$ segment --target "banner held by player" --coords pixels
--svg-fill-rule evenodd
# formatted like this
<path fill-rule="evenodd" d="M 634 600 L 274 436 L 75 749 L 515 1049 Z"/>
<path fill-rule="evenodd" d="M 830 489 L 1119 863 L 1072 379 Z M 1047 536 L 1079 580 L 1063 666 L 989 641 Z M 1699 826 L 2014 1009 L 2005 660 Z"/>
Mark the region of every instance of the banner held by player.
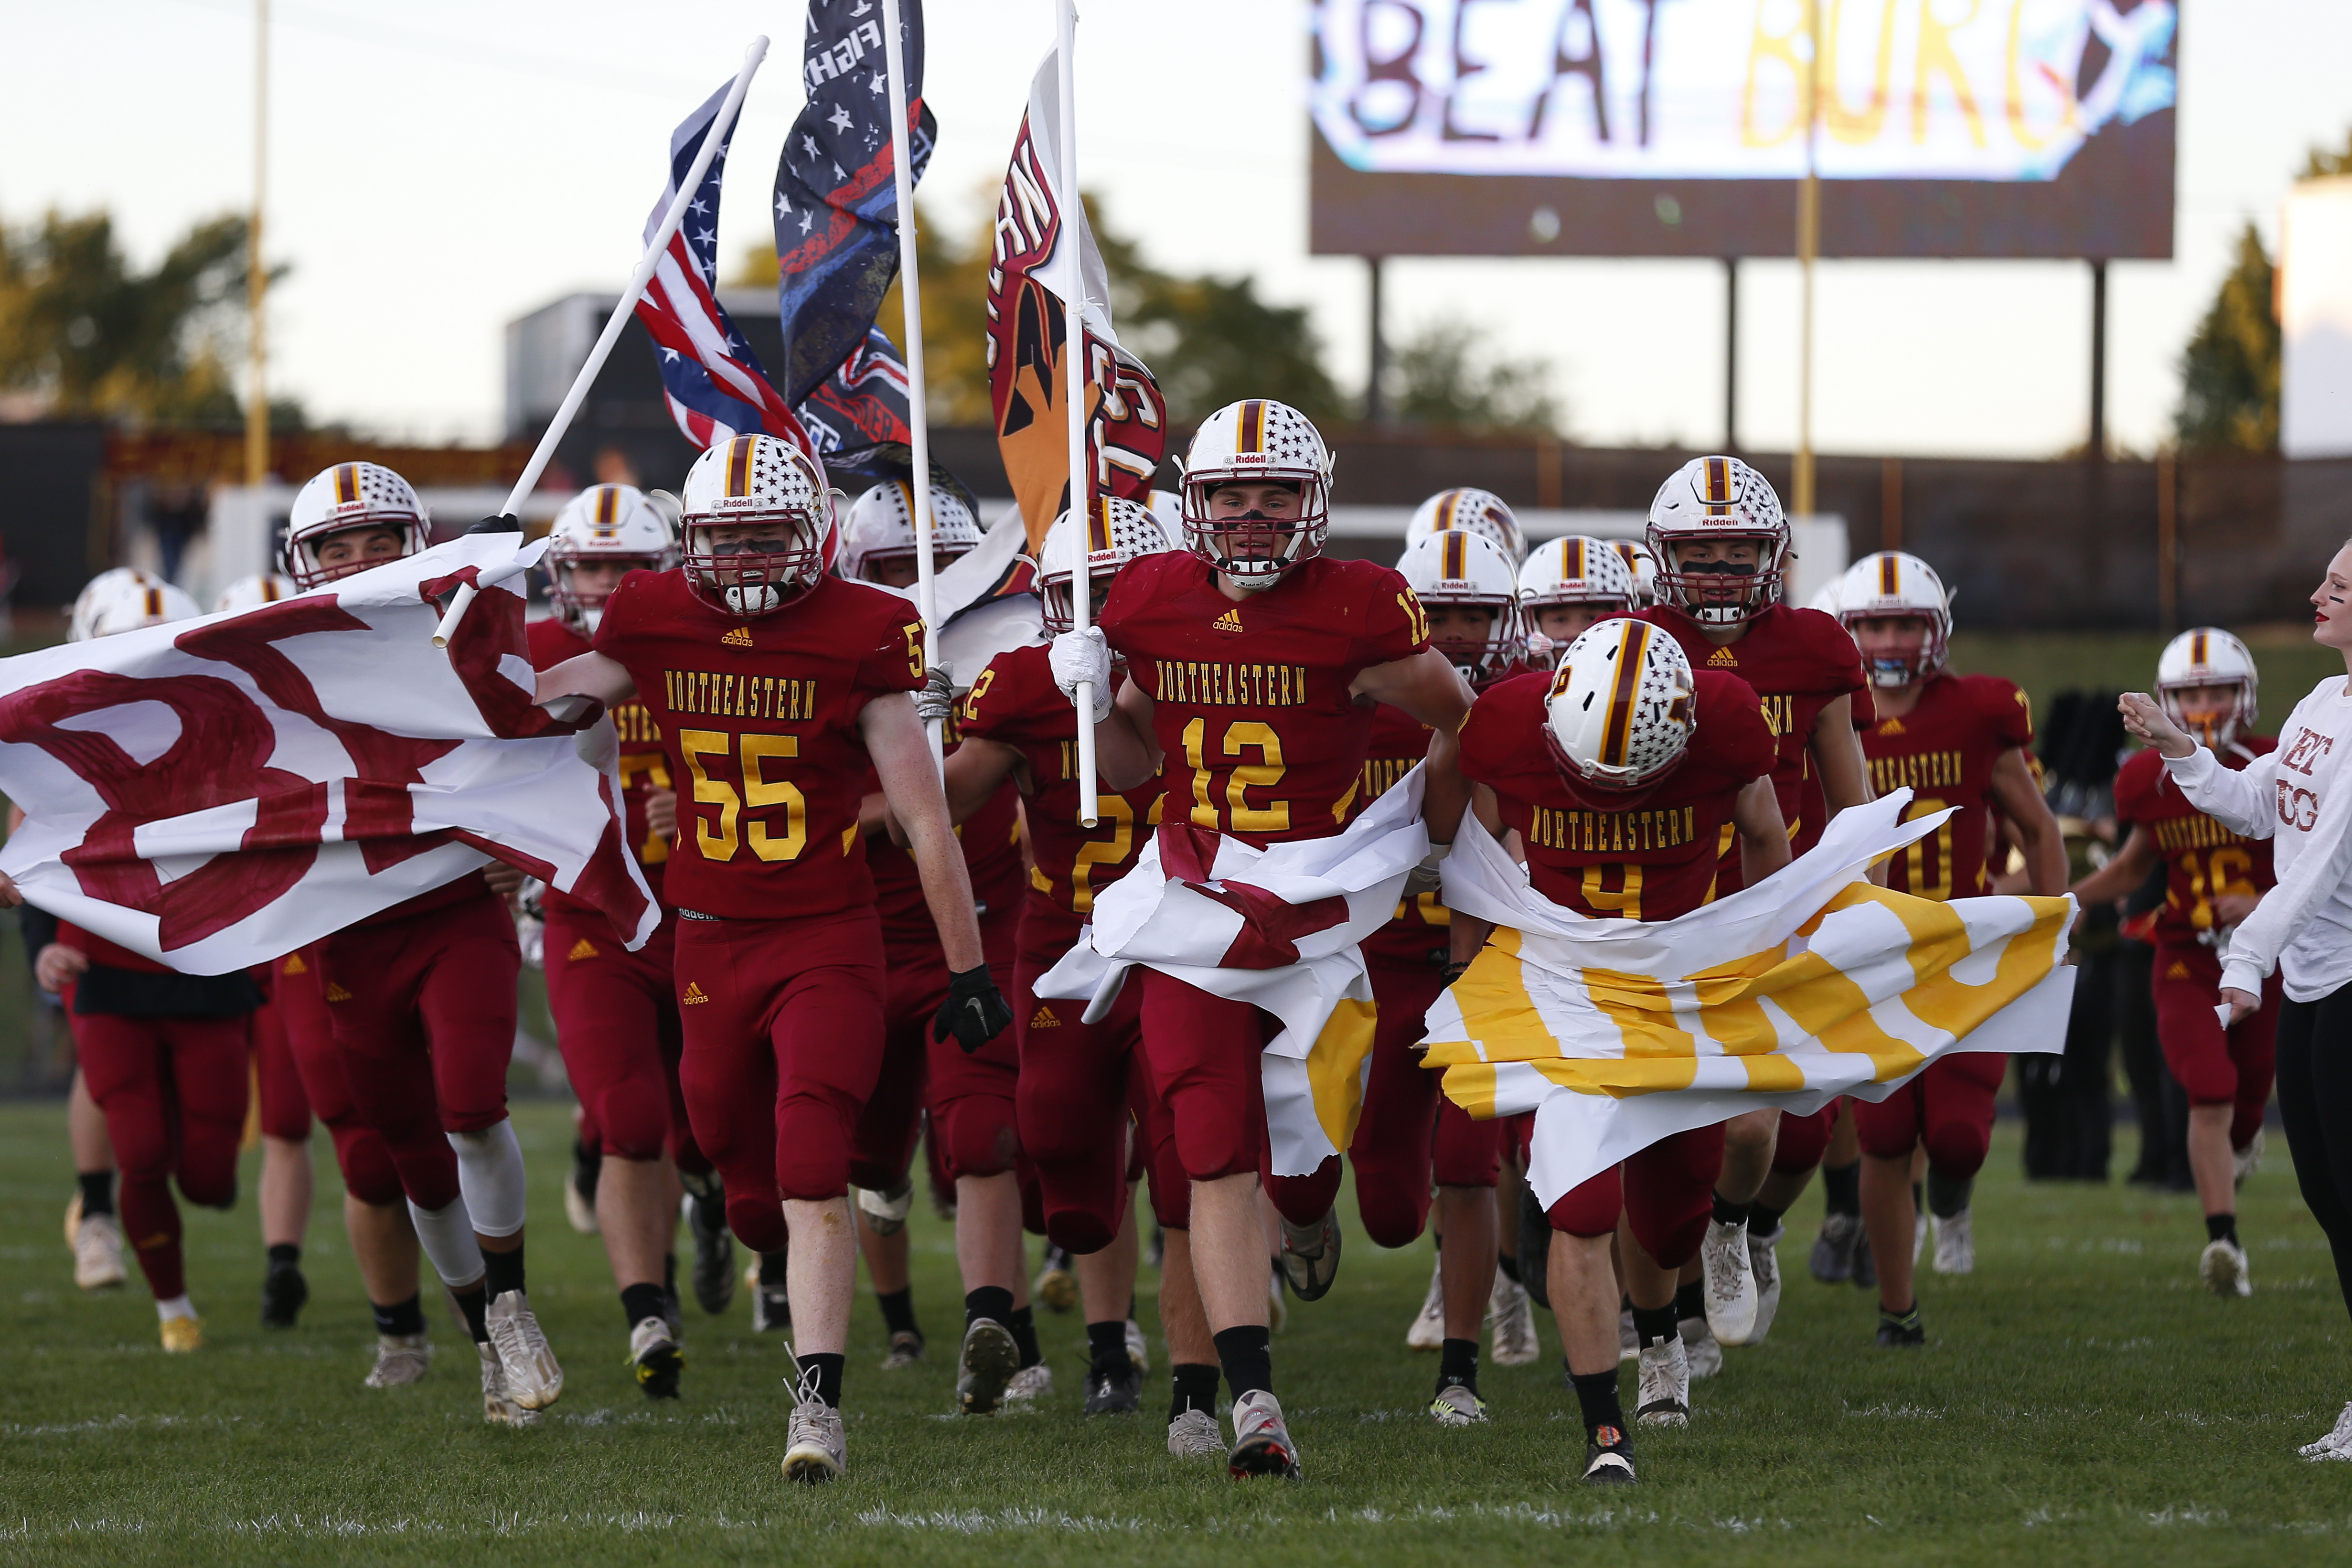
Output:
<path fill-rule="evenodd" d="M 2062 962 L 2076 905 L 2072 898 L 1997 896 L 1939 902 L 1885 892 L 1863 879 L 1868 866 L 1935 830 L 1948 812 L 1901 822 L 1907 789 L 1839 813 L 1814 849 L 1767 880 L 1669 922 L 1584 919 L 1534 894 L 1515 862 L 1472 816 L 1444 866 L 1448 906 L 1497 926 L 1489 946 L 1430 1010 L 1423 1066 L 1444 1072 L 1445 1094 L 1477 1118 L 1538 1112 L 1528 1179 L 1547 1207 L 1587 1179 L 1664 1137 L 1768 1104 L 1807 1114 L 1843 1093 L 1879 1101 L 1947 1051 L 2057 1051 L 2063 1048 L 2074 975 Z"/>

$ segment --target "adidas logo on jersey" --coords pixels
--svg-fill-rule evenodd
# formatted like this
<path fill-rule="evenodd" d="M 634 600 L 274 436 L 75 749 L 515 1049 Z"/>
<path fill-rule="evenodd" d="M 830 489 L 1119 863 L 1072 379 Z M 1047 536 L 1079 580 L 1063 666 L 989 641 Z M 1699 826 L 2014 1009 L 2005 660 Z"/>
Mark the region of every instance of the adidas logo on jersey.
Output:
<path fill-rule="evenodd" d="M 2190 972 L 2185 962 L 2176 960 L 2168 967 L 2165 976 L 2166 979 L 2183 980 L 2190 978 Z"/>
<path fill-rule="evenodd" d="M 690 981 L 680 999 L 682 1005 L 695 1005 L 706 1002 L 709 999 L 706 993 L 701 992 L 697 983 Z"/>
<path fill-rule="evenodd" d="M 1048 1006 L 1041 1003 L 1029 1021 L 1028 1027 L 1033 1030 L 1062 1027 L 1061 1021 L 1054 1013 Z"/>
<path fill-rule="evenodd" d="M 324 989 L 325 999 L 331 1003 L 345 1002 L 352 999 L 352 994 L 337 983 L 330 981 Z"/>
<path fill-rule="evenodd" d="M 1213 622 L 1213 629 L 1222 632 L 1238 634 L 1243 632 L 1244 629 L 1239 617 L 1237 609 L 1227 611 Z"/>
<path fill-rule="evenodd" d="M 599 951 L 589 939 L 583 937 L 576 942 L 567 954 L 567 960 L 574 962 L 582 961 L 599 956 Z"/>
<path fill-rule="evenodd" d="M 288 956 L 284 963 L 281 972 L 287 975 L 297 975 L 309 973 L 309 967 L 299 954 L 296 953 Z"/>
<path fill-rule="evenodd" d="M 1738 661 L 1728 646 L 1717 648 L 1706 662 L 1708 667 L 1720 668 L 1738 668 Z"/>
<path fill-rule="evenodd" d="M 1889 717 L 1879 727 L 1879 733 L 1883 736 L 1898 736 L 1907 733 L 1898 718 Z"/>
<path fill-rule="evenodd" d="M 752 647 L 753 640 L 747 627 L 739 626 L 729 631 L 719 639 L 723 645 L 741 647 Z"/>

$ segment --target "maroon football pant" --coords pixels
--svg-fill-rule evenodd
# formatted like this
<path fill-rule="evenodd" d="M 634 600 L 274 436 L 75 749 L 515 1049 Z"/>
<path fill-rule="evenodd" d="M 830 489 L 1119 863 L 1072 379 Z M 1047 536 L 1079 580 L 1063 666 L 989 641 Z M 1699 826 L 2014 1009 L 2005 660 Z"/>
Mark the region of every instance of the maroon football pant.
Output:
<path fill-rule="evenodd" d="M 1155 1218 L 1165 1228 L 1189 1229 L 1190 1184 L 1175 1154 L 1171 1123 L 1152 1095 L 1140 1051 L 1142 988 L 1132 973 L 1108 1017 L 1092 1026 L 1083 1021 L 1087 1000 L 1040 998 L 1034 984 L 1077 940 L 1079 921 L 1056 908 L 1032 900 L 1021 924 L 1010 999 L 1014 1011 L 1019 1053 L 1017 1106 L 1021 1145 L 1037 1176 L 1047 1238 L 1075 1255 L 1092 1253 L 1111 1243 L 1128 1209 L 1129 1184 L 1139 1172 L 1148 1173 Z"/>
<path fill-rule="evenodd" d="M 669 913 L 642 949 L 629 953 L 603 915 L 550 905 L 545 912 L 544 951 L 549 1002 L 568 1077 L 584 1113 L 583 1123 L 604 1155 L 633 1161 L 653 1161 L 668 1152 L 681 1170 L 698 1176 L 709 1172 L 710 1165 L 692 1138 L 678 1075 L 683 1040 L 673 964 L 677 915 Z"/>
<path fill-rule="evenodd" d="M 224 1208 L 235 1199 L 237 1154 L 247 1107 L 249 1031 L 247 1018 L 144 1018 L 68 1014 L 85 1083 L 104 1115 L 120 1174 L 119 1208 L 124 1232 L 158 1301 L 185 1294 L 181 1218 L 169 1190 L 173 1178 L 189 1202 Z"/>
<path fill-rule="evenodd" d="M 306 1142 L 310 1133 L 311 1111 L 288 1036 L 286 1020 L 272 987 L 272 998 L 250 1015 L 249 1041 L 261 1132 L 267 1136 L 291 1142 Z"/>
<path fill-rule="evenodd" d="M 676 942 L 675 971 L 684 1038 L 679 1076 L 694 1139 L 724 1179 L 730 1229 L 755 1251 L 777 1251 L 786 1247 L 782 1201 L 820 1201 L 845 1196 L 851 1180 L 852 1136 L 881 1071 L 885 975 L 879 920 L 869 906 L 821 916 L 775 921 L 680 919 Z"/>
<path fill-rule="evenodd" d="M 364 1204 L 381 1207 L 402 1201 L 403 1195 L 398 1173 L 384 1141 L 358 1112 L 341 1053 L 335 1043 L 332 1017 L 324 998 L 318 944 L 279 960 L 273 983 L 273 1007 L 311 1113 L 328 1128 L 346 1190 Z"/>
<path fill-rule="evenodd" d="M 2258 1010 L 2224 1031 L 2214 1010 L 2219 1002 L 2221 963 L 2213 949 L 2196 944 L 2158 945 L 2153 963 L 2152 988 L 2160 1045 L 2168 1065 L 2193 1105 L 2232 1104 L 2231 1147 L 2243 1149 L 2261 1127 L 2273 1077 L 2276 1032 L 2283 991 L 2275 975 L 2263 982 Z"/>
<path fill-rule="evenodd" d="M 950 1184 L 959 1176 L 986 1176 L 1014 1169 L 1021 1153 L 1014 1103 L 1019 1059 L 1015 1030 L 1009 1029 L 969 1056 L 952 1038 L 943 1042 L 931 1040 L 932 1025 L 950 983 L 943 949 L 935 936 L 929 940 L 885 940 L 887 983 L 882 1063 L 876 1087 L 858 1122 L 852 1155 L 852 1185 L 878 1191 L 894 1187 L 908 1173 L 928 1107 L 933 1146 Z M 1020 905 L 984 915 L 979 923 L 984 958 L 1001 991 L 1011 995 Z"/>
<path fill-rule="evenodd" d="M 1720 1172 L 1724 1145 L 1723 1127 L 1719 1124 L 1671 1135 L 1627 1158 L 1621 1166 L 1597 1175 L 1564 1195 L 1547 1211 L 1553 1229 L 1588 1239 L 1614 1234 L 1622 1212 L 1638 1243 L 1662 1269 L 1678 1269 L 1696 1254 L 1713 1211 L 1713 1188 Z"/>
<path fill-rule="evenodd" d="M 1820 1165 L 1832 1140 L 1840 1100 L 1833 1100 L 1811 1115 L 1798 1115 L 1783 1111 L 1779 1120 L 1772 1170 L 1785 1175 L 1811 1172 Z"/>
<path fill-rule="evenodd" d="M 478 896 L 398 920 L 348 927 L 320 943 L 320 977 L 354 1104 L 385 1144 L 408 1200 L 425 1210 L 441 1210 L 460 1196 L 457 1160 L 445 1134 L 482 1131 L 507 1118 L 506 1081 L 516 1030 L 520 948 L 505 903 L 484 883 Z"/>
<path fill-rule="evenodd" d="M 1948 1054 L 1932 1062 L 1882 1103 L 1853 1098 L 1856 1132 L 1864 1154 L 1881 1159 L 1906 1158 L 1916 1145 L 1925 1145 L 1931 1166 L 1940 1174 L 1956 1178 L 1972 1176 L 1980 1169 L 1989 1149 L 1998 1091 L 2008 1069 L 2007 1054 L 1969 1051 Z"/>

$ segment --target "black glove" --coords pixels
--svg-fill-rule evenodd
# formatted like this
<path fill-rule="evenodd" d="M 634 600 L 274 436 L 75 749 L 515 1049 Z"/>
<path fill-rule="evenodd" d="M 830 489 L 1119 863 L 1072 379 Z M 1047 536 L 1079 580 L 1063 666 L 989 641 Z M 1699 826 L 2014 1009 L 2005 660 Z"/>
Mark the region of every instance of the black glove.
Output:
<path fill-rule="evenodd" d="M 966 1054 L 976 1051 L 1003 1031 L 1013 1022 L 1013 1013 L 984 965 L 964 971 L 951 973 L 948 995 L 934 1018 L 933 1040 L 943 1043 L 952 1034 Z"/>
<path fill-rule="evenodd" d="M 513 515 L 502 514 L 483 518 L 465 531 L 470 535 L 507 533 L 521 533 L 523 529 L 520 520 Z"/>

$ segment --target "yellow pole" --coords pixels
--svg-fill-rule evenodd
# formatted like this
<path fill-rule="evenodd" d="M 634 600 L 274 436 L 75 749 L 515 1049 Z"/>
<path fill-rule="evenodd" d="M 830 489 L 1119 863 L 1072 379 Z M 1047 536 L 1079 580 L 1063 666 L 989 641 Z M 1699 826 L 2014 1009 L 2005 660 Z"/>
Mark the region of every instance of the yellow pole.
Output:
<path fill-rule="evenodd" d="M 1809 517 L 1816 510 L 1812 425 L 1814 266 L 1818 251 L 1820 192 L 1816 152 L 1816 133 L 1819 117 L 1820 0 L 1806 0 L 1810 49 L 1805 73 L 1806 115 L 1806 172 L 1799 187 L 1798 243 L 1801 292 L 1798 434 L 1793 465 L 1792 507 L 1795 516 Z"/>
<path fill-rule="evenodd" d="M 267 281 L 262 252 L 268 136 L 268 0 L 256 0 L 257 8 L 253 198 L 248 230 L 248 354 L 245 429 L 246 481 L 250 486 L 263 484 L 269 471 L 268 413 L 265 369 L 266 354 L 264 310 Z"/>

